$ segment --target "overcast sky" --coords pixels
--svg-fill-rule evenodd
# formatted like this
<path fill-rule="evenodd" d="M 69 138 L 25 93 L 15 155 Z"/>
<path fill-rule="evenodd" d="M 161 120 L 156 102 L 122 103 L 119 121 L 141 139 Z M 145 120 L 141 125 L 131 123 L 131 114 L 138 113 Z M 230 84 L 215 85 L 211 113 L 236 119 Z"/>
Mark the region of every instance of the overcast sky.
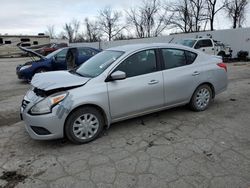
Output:
<path fill-rule="evenodd" d="M 114 9 L 120 10 L 129 9 L 129 7 L 138 6 L 140 1 L 141 0 L 1 0 L 0 23 L 0 34 L 37 34 L 43 32 L 45 32 L 47 25 L 55 25 L 57 32 L 62 31 L 63 24 L 70 21 L 75 18 L 83 22 L 85 17 L 95 19 L 97 15 L 99 10 L 108 6 L 112 7 Z M 216 29 L 226 29 L 231 27 L 230 23 L 222 11 L 217 17 L 215 24 Z M 247 15 L 247 20 L 245 26 L 250 26 L 250 12 L 248 8 Z"/>

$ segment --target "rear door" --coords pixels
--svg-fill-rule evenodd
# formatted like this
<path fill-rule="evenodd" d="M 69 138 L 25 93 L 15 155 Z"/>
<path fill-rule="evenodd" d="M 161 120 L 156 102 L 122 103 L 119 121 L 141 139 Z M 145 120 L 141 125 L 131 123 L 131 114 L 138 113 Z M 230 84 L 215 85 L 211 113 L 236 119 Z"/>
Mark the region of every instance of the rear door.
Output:
<path fill-rule="evenodd" d="M 123 80 L 119 80 L 108 82 L 107 84 L 109 96 L 110 108 L 111 115 L 113 119 L 118 119 L 122 117 L 134 115 L 143 112 L 157 108 L 162 107 L 164 103 L 163 78 L 162 73 L 159 69 L 156 59 L 156 51 L 152 49 L 153 50 L 146 50 L 138 52 L 132 55 L 125 60 L 119 65 L 116 68 L 113 72 L 118 71 L 122 71 L 126 73 L 127 78 Z"/>
<path fill-rule="evenodd" d="M 165 101 L 165 105 L 169 106 L 186 102 L 189 100 L 193 93 L 195 88 L 197 87 L 198 81 L 200 74 L 199 68 L 196 65 L 192 64 L 195 60 L 197 55 L 195 53 L 183 50 L 166 48 L 167 49 L 162 49 L 162 57 L 164 69 L 163 71 L 164 87 Z"/>

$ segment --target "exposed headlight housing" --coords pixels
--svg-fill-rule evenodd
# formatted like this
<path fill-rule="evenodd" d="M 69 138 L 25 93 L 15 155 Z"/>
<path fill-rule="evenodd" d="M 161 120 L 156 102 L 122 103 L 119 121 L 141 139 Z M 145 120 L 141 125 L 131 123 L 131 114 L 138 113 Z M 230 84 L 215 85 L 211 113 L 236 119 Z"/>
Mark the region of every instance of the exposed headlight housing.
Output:
<path fill-rule="evenodd" d="M 25 65 L 20 68 L 20 72 L 21 71 L 25 69 L 29 68 L 33 65 L 32 64 L 30 65 Z"/>
<path fill-rule="evenodd" d="M 53 107 L 62 101 L 67 97 L 68 93 L 67 91 L 62 91 L 64 92 L 59 92 L 49 96 L 35 104 L 30 110 L 30 114 L 35 115 L 39 115 L 44 114 L 51 113 Z"/>

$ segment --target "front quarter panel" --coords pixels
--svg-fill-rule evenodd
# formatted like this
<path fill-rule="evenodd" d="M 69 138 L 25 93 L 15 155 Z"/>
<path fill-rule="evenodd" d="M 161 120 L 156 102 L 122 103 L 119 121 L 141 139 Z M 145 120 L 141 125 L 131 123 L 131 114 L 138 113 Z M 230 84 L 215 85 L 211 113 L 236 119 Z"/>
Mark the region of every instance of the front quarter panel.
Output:
<path fill-rule="evenodd" d="M 86 105 L 93 105 L 97 106 L 102 109 L 105 114 L 105 120 L 107 120 L 107 122 L 108 126 L 111 122 L 111 120 L 109 110 L 109 105 L 108 100 L 109 102 L 107 91 L 107 87 L 105 82 L 95 81 L 95 79 L 93 79 L 83 86 L 73 89 L 69 91 L 69 96 L 67 97 L 67 101 L 68 101 L 66 105 L 68 105 L 71 107 L 65 107 L 71 110 L 68 110 L 68 114 L 77 108 Z"/>

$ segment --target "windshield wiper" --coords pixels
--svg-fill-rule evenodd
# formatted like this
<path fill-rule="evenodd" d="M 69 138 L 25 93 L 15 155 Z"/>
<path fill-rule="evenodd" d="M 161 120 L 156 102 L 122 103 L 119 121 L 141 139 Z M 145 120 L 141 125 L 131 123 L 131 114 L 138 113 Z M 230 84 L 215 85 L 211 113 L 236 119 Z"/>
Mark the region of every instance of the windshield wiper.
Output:
<path fill-rule="evenodd" d="M 84 77 L 92 77 L 90 76 L 89 75 L 77 72 L 77 69 L 73 69 L 69 71 L 70 73 L 78 75 Z"/>

